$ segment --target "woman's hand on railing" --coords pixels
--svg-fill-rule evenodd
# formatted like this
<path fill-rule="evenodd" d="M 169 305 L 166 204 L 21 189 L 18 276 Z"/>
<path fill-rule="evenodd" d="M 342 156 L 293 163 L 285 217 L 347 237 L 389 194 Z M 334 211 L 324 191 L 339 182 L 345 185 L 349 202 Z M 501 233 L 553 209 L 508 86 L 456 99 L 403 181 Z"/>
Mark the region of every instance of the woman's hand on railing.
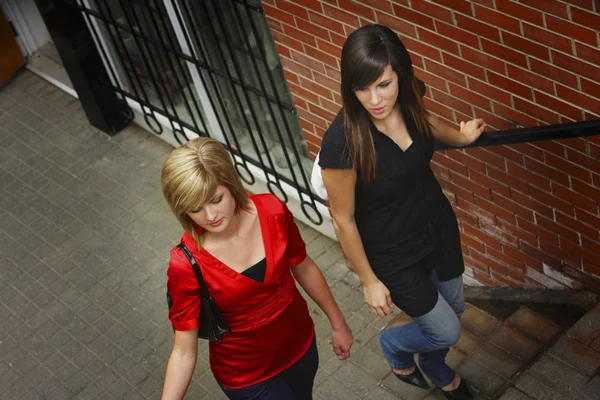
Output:
<path fill-rule="evenodd" d="M 460 123 L 460 131 L 467 139 L 468 145 L 476 141 L 481 135 L 487 127 L 486 122 L 482 119 L 474 119 L 466 122 L 462 121 Z"/>

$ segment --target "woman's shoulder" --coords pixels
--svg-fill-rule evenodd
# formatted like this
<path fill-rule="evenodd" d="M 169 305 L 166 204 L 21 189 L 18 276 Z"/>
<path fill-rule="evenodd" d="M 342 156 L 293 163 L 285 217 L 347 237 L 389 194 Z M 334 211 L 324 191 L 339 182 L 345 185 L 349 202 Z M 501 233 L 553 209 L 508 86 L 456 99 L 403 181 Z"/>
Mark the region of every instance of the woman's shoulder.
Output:
<path fill-rule="evenodd" d="M 322 147 L 328 144 L 345 144 L 344 119 L 344 113 L 342 109 L 338 114 L 334 120 L 330 125 L 326 131 L 323 136 Z"/>
<path fill-rule="evenodd" d="M 345 169 L 351 167 L 351 163 L 349 158 L 345 135 L 343 110 L 340 112 L 324 134 L 319 155 L 319 161 L 318 163 L 321 168 L 332 168 L 336 169 L 340 168 Z"/>
<path fill-rule="evenodd" d="M 258 194 L 253 194 L 249 195 L 249 196 L 256 206 L 259 213 L 265 213 L 268 215 L 274 215 L 283 214 L 284 210 L 284 203 L 275 195 L 268 193 L 262 193 Z"/>
<path fill-rule="evenodd" d="M 168 277 L 172 278 L 177 277 L 181 277 L 189 274 L 191 270 L 190 263 L 183 251 L 178 247 L 176 246 L 171 249 L 170 254 L 170 258 L 168 266 L 167 273 Z M 182 243 L 184 242 L 184 238 L 182 236 Z"/>
<path fill-rule="evenodd" d="M 181 237 L 179 243 L 173 247 L 170 251 L 169 270 L 175 271 L 182 270 L 190 270 L 190 262 L 186 255 L 183 251 L 178 245 L 183 244 L 198 261 L 198 258 L 203 256 L 202 252 L 197 242 L 189 232 L 184 232 Z"/>

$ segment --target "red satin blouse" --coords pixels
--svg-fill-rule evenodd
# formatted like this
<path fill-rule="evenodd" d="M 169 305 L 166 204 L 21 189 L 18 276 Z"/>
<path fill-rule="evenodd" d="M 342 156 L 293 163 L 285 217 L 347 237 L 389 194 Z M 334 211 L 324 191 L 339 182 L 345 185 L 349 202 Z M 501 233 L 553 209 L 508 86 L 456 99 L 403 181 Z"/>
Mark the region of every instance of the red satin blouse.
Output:
<path fill-rule="evenodd" d="M 228 388 L 241 388 L 267 380 L 290 366 L 305 354 L 314 337 L 314 327 L 306 302 L 296 287 L 290 268 L 301 263 L 306 257 L 305 244 L 289 210 L 276 196 L 268 194 L 249 195 L 256 207 L 261 227 L 266 257 L 266 274 L 263 282 L 258 282 L 235 271 L 222 263 L 208 252 L 200 248 L 188 232 L 182 236 L 182 241 L 192 253 L 201 267 L 203 275 L 210 292 L 233 333 L 224 336 L 222 342 L 209 342 L 210 365 L 217 382 Z M 171 251 L 167 284 L 173 303 L 168 316 L 175 329 L 183 331 L 199 328 L 200 289 L 190 264 L 180 249 L 176 247 Z"/>

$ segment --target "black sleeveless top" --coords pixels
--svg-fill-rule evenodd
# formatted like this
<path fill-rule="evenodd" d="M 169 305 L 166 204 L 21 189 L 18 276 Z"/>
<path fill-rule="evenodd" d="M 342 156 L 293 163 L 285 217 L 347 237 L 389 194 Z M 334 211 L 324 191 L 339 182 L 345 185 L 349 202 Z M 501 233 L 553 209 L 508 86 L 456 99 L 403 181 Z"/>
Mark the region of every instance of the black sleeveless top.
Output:
<path fill-rule="evenodd" d="M 263 282 L 265 277 L 266 271 L 266 258 L 264 258 L 254 265 L 243 271 L 242 274 L 243 275 L 259 282 Z"/>
<path fill-rule="evenodd" d="M 376 275 L 392 277 L 394 272 L 414 265 L 436 249 L 444 253 L 444 263 L 435 269 L 439 280 L 446 281 L 460 276 L 464 271 L 458 226 L 454 212 L 429 164 L 432 158 L 434 139 L 425 137 L 418 131 L 412 119 L 405 116 L 405 122 L 413 143 L 404 151 L 391 139 L 371 124 L 371 130 L 377 155 L 377 166 L 375 178 L 371 183 L 362 182 L 359 170 L 355 191 L 355 221 L 369 262 Z M 319 158 L 319 166 L 324 169 L 330 168 L 341 169 L 351 168 L 351 163 L 346 146 L 343 113 L 339 113 L 324 135 Z"/>

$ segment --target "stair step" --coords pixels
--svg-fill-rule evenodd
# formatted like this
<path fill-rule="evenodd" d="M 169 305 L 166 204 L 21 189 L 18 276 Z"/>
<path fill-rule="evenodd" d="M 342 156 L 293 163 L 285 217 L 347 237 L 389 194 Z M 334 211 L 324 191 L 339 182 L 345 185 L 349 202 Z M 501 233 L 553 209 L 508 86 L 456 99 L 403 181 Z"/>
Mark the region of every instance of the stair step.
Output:
<path fill-rule="evenodd" d="M 554 339 L 564 331 L 560 326 L 523 306 L 520 307 L 503 322 L 487 312 L 467 302 L 465 312 L 461 318 L 462 329 L 461 338 L 448 355 L 448 362 L 470 385 L 476 395 L 476 399 L 496 399 L 513 381 L 518 374 L 524 371 L 532 360 Z M 512 388 L 501 396 L 501 400 L 529 400 L 533 397 L 521 390 Z M 401 325 L 411 321 L 410 317 L 402 313 L 390 321 L 388 327 Z M 594 335 L 581 327 L 579 331 L 588 339 Z M 586 367 L 590 370 L 596 365 L 589 361 Z"/>
<path fill-rule="evenodd" d="M 465 311 L 461 318 L 461 324 L 463 328 L 477 336 L 486 337 L 496 330 L 501 323 L 501 321 L 485 311 L 469 303 L 466 303 Z"/>
<path fill-rule="evenodd" d="M 561 400 L 565 399 L 588 400 L 599 400 L 600 378 L 600 347 L 596 345 L 596 341 L 600 341 L 600 303 L 590 310 L 538 359 L 515 381 L 516 388 L 532 399 L 541 400 L 552 399 Z M 500 400 L 514 400 L 508 395 L 515 393 L 512 387 Z M 517 396 L 515 400 L 521 400 Z"/>
<path fill-rule="evenodd" d="M 530 310 L 529 308 L 522 306 L 504 322 L 509 327 L 515 328 L 535 339 L 543 343 L 546 343 L 561 332 L 561 328 L 555 323 Z"/>
<path fill-rule="evenodd" d="M 590 310 L 574 325 L 568 330 L 568 336 L 577 340 L 586 345 L 595 345 L 600 349 L 600 302 Z"/>
<path fill-rule="evenodd" d="M 542 344 L 526 335 L 516 328 L 503 324 L 489 339 L 490 342 L 510 353 L 524 362 L 531 361 L 542 348 Z"/>
<path fill-rule="evenodd" d="M 528 366 L 529 362 L 545 348 L 551 340 L 561 333 L 561 328 L 556 324 L 537 314 L 525 307 L 520 307 L 504 321 L 500 321 L 474 306 L 470 306 L 467 322 L 463 321 L 463 334 L 475 336 L 475 340 L 479 340 L 481 345 L 474 350 L 457 370 L 480 396 L 491 399 L 496 398 L 513 379 Z M 510 395 L 517 399 L 522 394 L 513 391 Z M 474 339 L 469 337 L 469 341 Z"/>

